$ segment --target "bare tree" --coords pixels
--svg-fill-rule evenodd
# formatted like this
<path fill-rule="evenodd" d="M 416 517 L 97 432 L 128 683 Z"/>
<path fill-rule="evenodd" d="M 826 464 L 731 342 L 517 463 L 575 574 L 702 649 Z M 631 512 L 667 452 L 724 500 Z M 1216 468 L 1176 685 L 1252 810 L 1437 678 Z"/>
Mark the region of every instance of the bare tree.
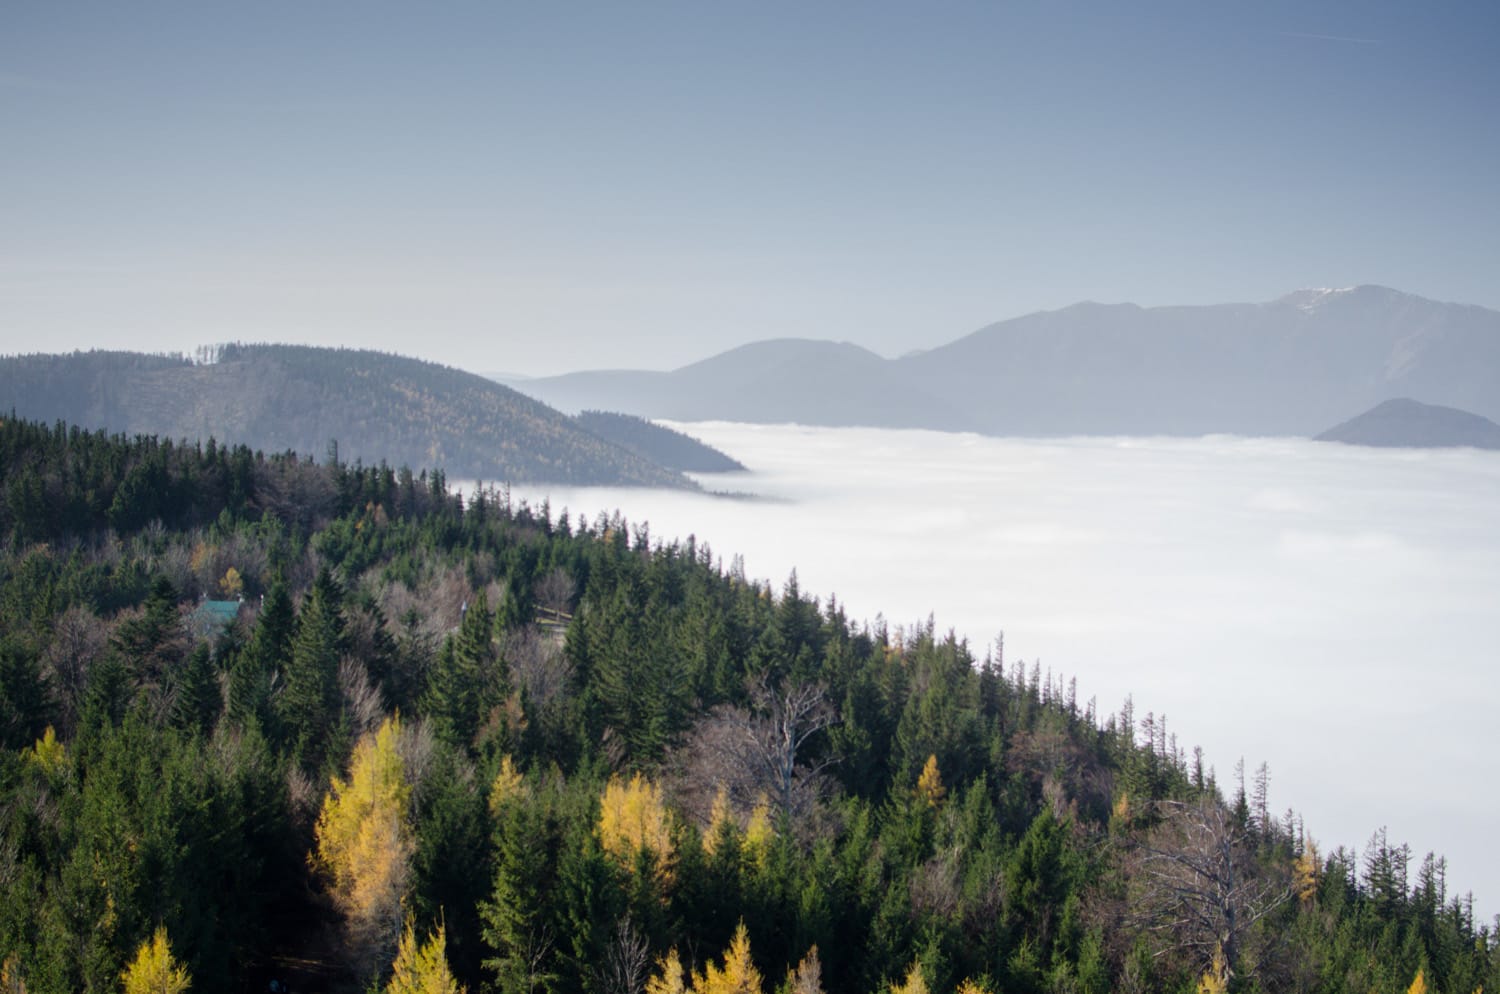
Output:
<path fill-rule="evenodd" d="M 771 785 L 772 798 L 787 815 L 800 813 L 824 770 L 835 761 L 831 755 L 809 764 L 799 764 L 804 748 L 812 737 L 837 722 L 837 713 L 829 702 L 824 685 L 783 683 L 780 687 L 771 687 L 762 676 L 750 688 L 756 713 L 742 728 L 745 738 L 747 764 L 758 770 L 760 777 Z"/>
<path fill-rule="evenodd" d="M 544 707 L 564 691 L 572 674 L 572 667 L 558 639 L 552 638 L 535 624 L 529 624 L 505 633 L 502 654 L 510 667 L 518 689 L 522 689 L 534 707 Z"/>
<path fill-rule="evenodd" d="M 807 747 L 814 735 L 836 723 L 838 717 L 821 684 L 794 684 L 789 681 L 774 687 L 761 676 L 750 685 L 752 708 L 721 706 L 697 725 L 678 759 L 688 807 L 706 814 L 709 801 L 722 785 L 742 808 L 750 808 L 763 795 L 794 820 L 807 813 L 826 788 L 825 769 L 835 761 L 830 755 L 809 761 Z"/>
<path fill-rule="evenodd" d="M 551 620 L 560 621 L 569 615 L 576 584 L 566 571 L 560 568 L 549 572 L 535 587 L 535 597 L 537 605 L 550 615 Z"/>
<path fill-rule="evenodd" d="M 1205 964 L 1220 950 L 1231 977 L 1238 964 L 1242 945 L 1251 928 L 1287 900 L 1291 891 L 1285 875 L 1259 865 L 1250 839 L 1230 810 L 1213 798 L 1192 803 L 1169 801 L 1158 802 L 1162 820 L 1144 841 L 1136 842 L 1129 866 L 1135 917 L 1161 940 L 1158 955 L 1174 950 L 1188 951 Z"/>
<path fill-rule="evenodd" d="M 650 959 L 648 944 L 644 936 L 637 932 L 628 914 L 619 919 L 606 947 L 603 960 L 598 969 L 599 988 L 606 994 L 642 994 L 649 973 Z"/>

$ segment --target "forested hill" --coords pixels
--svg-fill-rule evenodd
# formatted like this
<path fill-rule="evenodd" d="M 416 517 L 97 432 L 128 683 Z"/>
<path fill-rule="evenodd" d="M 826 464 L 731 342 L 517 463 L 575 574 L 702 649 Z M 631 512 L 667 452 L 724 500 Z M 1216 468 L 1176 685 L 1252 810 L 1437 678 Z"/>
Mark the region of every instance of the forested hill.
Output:
<path fill-rule="evenodd" d="M 583 411 L 575 418 L 583 427 L 656 463 L 678 471 L 711 473 L 730 472 L 745 469 L 744 465 L 722 452 L 688 435 L 636 416 L 600 411 Z"/>
<path fill-rule="evenodd" d="M 1440 447 L 1465 447 L 1500 449 L 1500 425 L 1486 418 L 1450 407 L 1426 404 L 1407 398 L 1399 398 L 1386 401 L 1367 411 L 1316 436 L 1316 440 L 1368 446 L 1429 448 Z"/>
<path fill-rule="evenodd" d="M 256 449 L 323 454 L 335 440 L 341 460 L 443 469 L 451 478 L 689 487 L 694 485 L 679 474 L 581 429 L 568 418 L 541 403 L 477 375 L 413 359 L 369 351 L 273 345 L 228 345 L 219 349 L 214 363 L 196 363 L 181 358 L 114 352 L 97 352 L 0 358 L 0 411 L 13 409 L 19 416 L 179 439 L 241 443 Z"/>
<path fill-rule="evenodd" d="M 1071 683 L 919 624 L 905 630 L 859 623 L 788 582 L 779 592 L 745 577 L 694 540 L 662 542 L 620 515 L 575 521 L 482 491 L 466 505 L 432 476 L 5 420 L 0 425 L 0 981 L 8 992 L 265 991 L 274 979 L 297 992 L 494 991 L 510 994 L 1077 994 L 1226 991 L 1470 994 L 1500 988 L 1500 945 L 1434 855 L 1420 860 L 1378 831 L 1361 852 L 1318 844 L 1293 813 L 1276 816 L 1267 773 L 1220 777 L 1148 711 L 1102 715 Z"/>

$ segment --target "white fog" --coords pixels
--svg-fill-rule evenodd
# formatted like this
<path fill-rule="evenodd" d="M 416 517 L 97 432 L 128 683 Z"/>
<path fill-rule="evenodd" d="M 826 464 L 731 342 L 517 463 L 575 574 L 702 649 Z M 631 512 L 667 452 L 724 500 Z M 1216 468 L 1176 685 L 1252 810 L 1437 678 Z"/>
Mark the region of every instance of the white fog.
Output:
<path fill-rule="evenodd" d="M 1425 451 L 1364 449 L 1290 439 L 1119 439 L 1013 440 L 928 432 L 705 423 L 677 426 L 753 467 L 748 473 L 702 478 L 706 486 L 780 499 L 748 501 L 648 490 L 520 487 L 512 494 L 590 517 L 618 507 L 632 523 L 649 522 L 653 541 L 695 535 L 725 560 L 742 553 L 748 574 L 780 586 L 795 567 L 804 594 L 836 595 L 854 620 L 883 614 L 893 628 L 935 615 L 937 627 L 967 637 L 978 659 L 1003 629 L 1007 662 L 1023 659 L 1077 679 L 1080 702 L 1095 697 L 1101 714 L 1116 712 L 1131 693 L 1137 717 L 1163 713 L 1185 751 L 1201 744 L 1226 791 L 1240 756 L 1249 771 L 1269 763 L 1271 810 L 1297 809 L 1325 852 L 1340 844 L 1362 849 L 1374 829 L 1386 824 L 1392 843 L 1410 842 L 1416 863 L 1428 849 L 1448 856 L 1450 890 L 1476 892 L 1481 916 L 1499 911 L 1500 869 L 1488 856 L 1500 817 L 1500 674 L 1496 670 L 1500 594 L 1500 455 L 1469 450 Z"/>

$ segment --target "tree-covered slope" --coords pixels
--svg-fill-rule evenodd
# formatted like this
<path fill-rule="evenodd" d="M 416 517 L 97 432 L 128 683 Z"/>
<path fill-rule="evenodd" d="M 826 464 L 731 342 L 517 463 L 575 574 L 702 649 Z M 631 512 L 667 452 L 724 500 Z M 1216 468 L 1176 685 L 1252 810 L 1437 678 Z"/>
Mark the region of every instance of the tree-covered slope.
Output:
<path fill-rule="evenodd" d="M 413 359 L 369 351 L 271 345 L 223 346 L 212 363 L 128 353 L 94 352 L 57 356 L 33 355 L 0 359 L 0 407 L 23 416 L 181 439 L 231 441 L 266 450 L 323 453 L 336 440 L 340 459 L 444 469 L 452 478 L 691 487 L 684 477 L 586 431 L 547 406 L 477 375 Z"/>
<path fill-rule="evenodd" d="M 1419 860 L 1379 830 L 1364 849 L 1321 851 L 1295 814 L 1275 815 L 1267 773 L 1219 777 L 1149 712 L 1102 713 L 1069 682 L 921 623 L 905 630 L 854 622 L 834 603 L 749 580 L 695 542 L 660 542 L 619 514 L 577 521 L 480 491 L 467 503 L 445 492 L 439 477 L 5 420 L 0 425 L 0 976 L 7 990 L 53 992 L 181 989 L 264 992 L 274 979 L 296 991 L 467 990 L 530 994 L 953 994 L 1244 991 L 1468 993 L 1500 985 L 1500 945 L 1435 855 Z M 232 601 L 229 620 L 202 607 L 203 597 Z"/>
<path fill-rule="evenodd" d="M 689 435 L 636 416 L 602 411 L 583 411 L 575 418 L 582 427 L 653 462 L 677 471 L 712 473 L 739 471 L 746 468 L 737 460 Z"/>

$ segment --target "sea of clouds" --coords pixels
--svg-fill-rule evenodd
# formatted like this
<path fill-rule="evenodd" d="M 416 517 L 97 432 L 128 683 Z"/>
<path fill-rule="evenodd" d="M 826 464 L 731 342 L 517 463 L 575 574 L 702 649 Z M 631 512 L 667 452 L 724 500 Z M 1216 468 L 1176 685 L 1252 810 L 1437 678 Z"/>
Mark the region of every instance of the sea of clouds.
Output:
<path fill-rule="evenodd" d="M 700 477 L 706 487 L 774 499 L 746 500 L 641 489 L 516 487 L 512 496 L 590 517 L 619 508 L 632 523 L 649 522 L 653 541 L 696 535 L 725 560 L 742 553 L 748 574 L 780 586 L 795 568 L 804 594 L 836 595 L 854 620 L 884 615 L 893 629 L 935 616 L 939 631 L 956 630 L 981 658 L 1002 629 L 1008 662 L 1021 658 L 1078 680 L 1079 701 L 1096 698 L 1100 715 L 1115 712 L 1133 694 L 1136 717 L 1163 714 L 1186 751 L 1200 744 L 1227 790 L 1236 760 L 1269 765 L 1271 811 L 1297 810 L 1325 853 L 1340 843 L 1360 850 L 1379 826 L 1414 849 L 1412 870 L 1429 849 L 1448 856 L 1450 894 L 1472 890 L 1481 916 L 1500 912 L 1500 862 L 1493 858 L 1500 800 L 1500 454 L 1466 450 L 1378 450 L 1292 439 L 1154 438 L 1001 439 L 935 432 L 697 423 L 677 426 L 751 466 L 750 472 Z"/>

